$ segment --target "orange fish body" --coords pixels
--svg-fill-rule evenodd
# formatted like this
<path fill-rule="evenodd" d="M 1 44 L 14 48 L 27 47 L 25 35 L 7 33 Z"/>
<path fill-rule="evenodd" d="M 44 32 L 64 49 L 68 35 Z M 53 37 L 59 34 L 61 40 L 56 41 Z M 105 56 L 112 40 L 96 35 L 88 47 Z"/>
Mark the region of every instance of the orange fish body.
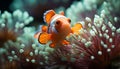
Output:
<path fill-rule="evenodd" d="M 54 48 L 55 47 L 59 45 L 64 44 L 66 45 L 70 43 L 66 40 L 65 41 L 66 36 L 67 36 L 71 33 L 77 32 L 78 34 L 78 29 L 79 31 L 82 27 L 82 25 L 80 23 L 74 27 L 72 29 L 70 25 L 71 20 L 68 18 L 64 16 L 64 12 L 59 13 L 61 14 L 57 14 L 52 10 L 50 10 L 48 11 L 44 14 L 44 21 L 48 24 L 48 28 L 47 26 L 42 26 L 42 31 L 36 34 L 35 35 L 36 38 L 38 38 L 38 40 L 41 44 L 45 44 L 49 41 L 53 41 L 52 42 L 50 45 L 50 47 Z"/>

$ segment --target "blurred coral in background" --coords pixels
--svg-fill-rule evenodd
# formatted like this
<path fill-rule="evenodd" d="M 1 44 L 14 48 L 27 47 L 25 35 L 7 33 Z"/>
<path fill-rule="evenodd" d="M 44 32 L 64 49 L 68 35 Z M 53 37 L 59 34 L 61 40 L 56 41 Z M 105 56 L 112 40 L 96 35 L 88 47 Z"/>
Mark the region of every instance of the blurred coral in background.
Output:
<path fill-rule="evenodd" d="M 42 22 L 42 17 L 44 12 L 49 9 L 56 9 L 57 12 L 57 9 L 61 8 L 59 9 L 63 10 L 68 7 L 70 6 L 70 4 L 74 1 L 72 0 L 49 0 L 51 1 L 47 0 L 13 0 L 13 1 L 10 7 L 11 10 L 19 9 L 23 10 L 27 10 L 30 14 L 31 15 L 35 18 L 36 21 L 41 22 Z"/>
<path fill-rule="evenodd" d="M 11 6 L 8 6 L 13 10 L 10 10 L 14 12 L 8 12 L 7 10 L 3 11 L 3 9 L 0 13 L 0 65 L 0 69 L 119 69 L 120 67 L 120 12 L 119 14 L 120 8 L 120 1 L 118 0 L 81 0 L 83 1 L 75 0 L 76 1 L 70 0 L 50 0 L 52 1 L 46 0 L 13 0 Z M 72 27 L 75 23 L 80 22 L 83 26 L 83 28 L 79 31 L 80 33 L 79 35 L 71 34 L 70 37 L 65 38 L 70 41 L 70 45 L 64 45 L 57 48 L 51 48 L 50 49 L 49 44 L 43 45 L 39 43 L 38 43 L 37 39 L 34 38 L 34 34 L 35 34 L 37 30 L 39 25 L 44 24 L 43 19 L 43 14 L 46 10 L 50 10 L 48 9 L 53 9 L 57 11 L 57 12 L 61 11 L 65 11 L 66 16 L 72 20 L 71 25 Z"/>

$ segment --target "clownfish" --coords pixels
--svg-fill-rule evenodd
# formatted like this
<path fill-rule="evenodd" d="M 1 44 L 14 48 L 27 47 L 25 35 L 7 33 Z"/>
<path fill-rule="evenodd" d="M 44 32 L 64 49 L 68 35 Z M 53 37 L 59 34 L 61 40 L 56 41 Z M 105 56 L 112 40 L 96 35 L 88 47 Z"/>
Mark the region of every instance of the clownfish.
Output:
<path fill-rule="evenodd" d="M 63 11 L 58 14 L 56 14 L 54 10 L 50 10 L 44 13 L 44 17 L 42 18 L 44 18 L 44 22 L 45 22 L 49 25 L 47 26 L 41 26 L 40 29 L 41 31 L 38 32 L 33 36 L 39 40 L 37 41 L 41 44 L 45 44 L 49 42 L 47 41 L 51 41 L 50 45 L 48 45 L 52 48 L 55 48 L 56 46 L 61 44 L 66 45 L 70 44 L 68 43 L 70 42 L 66 40 L 66 36 L 69 36 L 70 33 L 73 33 L 78 34 L 80 29 L 82 28 L 82 24 L 78 23 L 76 23 L 74 27 L 71 28 L 70 24 L 71 22 L 72 21 L 68 18 L 64 16 L 64 12 Z"/>

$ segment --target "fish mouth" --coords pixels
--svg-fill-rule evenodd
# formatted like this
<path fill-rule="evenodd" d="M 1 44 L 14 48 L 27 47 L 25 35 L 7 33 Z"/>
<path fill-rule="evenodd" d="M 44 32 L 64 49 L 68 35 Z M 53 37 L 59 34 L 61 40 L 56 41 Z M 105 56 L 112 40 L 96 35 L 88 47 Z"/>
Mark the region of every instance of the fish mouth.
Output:
<path fill-rule="evenodd" d="M 65 34 L 63 35 L 67 35 L 71 32 L 71 28 L 70 25 L 66 24 L 62 26 L 62 32 Z"/>

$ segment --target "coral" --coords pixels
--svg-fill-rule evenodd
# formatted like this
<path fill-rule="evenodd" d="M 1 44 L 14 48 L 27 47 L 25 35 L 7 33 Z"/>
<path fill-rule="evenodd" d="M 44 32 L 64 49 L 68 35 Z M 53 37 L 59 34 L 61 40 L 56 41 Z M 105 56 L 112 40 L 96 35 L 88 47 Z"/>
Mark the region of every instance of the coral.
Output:
<path fill-rule="evenodd" d="M 22 0 L 14 0 L 12 4 L 11 5 L 11 9 L 13 10 L 14 9 L 18 9 L 25 10 L 26 8 L 24 7 L 30 7 L 28 6 L 34 7 L 38 5 L 42 5 L 40 6 L 47 4 L 49 2 L 50 4 L 49 0 L 43 0 L 45 1 L 38 0 L 32 1 L 34 0 L 24 0 L 26 1 Z M 52 0 L 51 3 L 53 3 L 53 4 L 61 2 L 62 3 L 66 3 L 70 1 L 68 0 L 60 0 L 62 1 L 58 0 Z M 19 2 L 19 3 L 18 4 L 18 2 Z"/>
<path fill-rule="evenodd" d="M 69 7 L 69 5 L 74 1 L 72 0 L 50 0 L 52 1 L 46 0 L 13 0 L 12 5 L 11 3 L 10 9 L 13 11 L 17 9 L 23 10 L 27 10 L 31 16 L 32 15 L 34 17 L 35 21 L 38 21 L 43 22 L 42 18 L 43 14 L 45 11 L 45 10 L 59 8 L 60 7 L 64 7 L 65 8 Z"/>

